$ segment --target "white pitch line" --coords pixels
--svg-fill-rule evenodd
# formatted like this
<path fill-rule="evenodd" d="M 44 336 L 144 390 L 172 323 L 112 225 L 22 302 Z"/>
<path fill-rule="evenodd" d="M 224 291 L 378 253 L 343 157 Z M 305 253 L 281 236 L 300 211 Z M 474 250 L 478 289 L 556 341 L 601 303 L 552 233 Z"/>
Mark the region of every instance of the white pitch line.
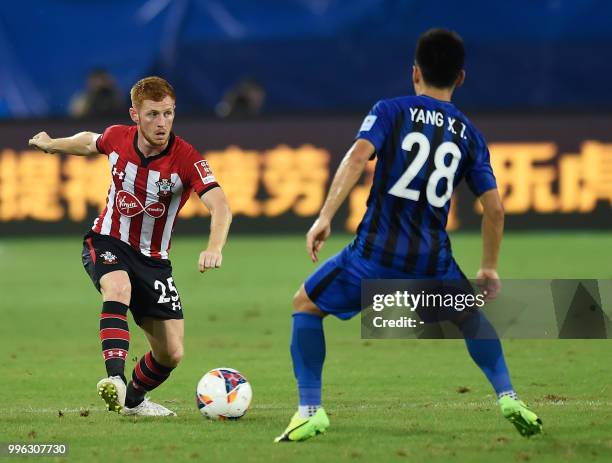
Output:
<path fill-rule="evenodd" d="M 393 409 L 417 409 L 426 408 L 463 409 L 467 410 L 487 407 L 494 407 L 498 404 L 494 401 L 474 401 L 472 402 L 435 402 L 407 403 L 394 405 Z M 599 408 L 612 408 L 612 402 L 589 400 L 567 400 L 563 401 L 539 400 L 534 400 L 530 402 L 535 407 L 580 407 L 596 409 Z M 106 407 L 94 407 L 70 408 L 0 408 L 0 414 L 15 413 L 52 413 L 56 414 L 60 411 L 64 413 L 76 413 L 85 410 L 92 412 L 101 412 L 106 411 Z M 362 404 L 358 405 L 338 404 L 336 404 L 328 408 L 332 410 L 367 410 L 382 409 L 389 408 L 378 404 Z M 294 407 L 274 404 L 257 404 L 251 407 L 251 410 L 282 410 L 291 411 Z M 187 407 L 183 406 L 173 407 L 171 403 L 164 402 L 172 409 L 178 411 L 196 411 L 197 407 Z"/>

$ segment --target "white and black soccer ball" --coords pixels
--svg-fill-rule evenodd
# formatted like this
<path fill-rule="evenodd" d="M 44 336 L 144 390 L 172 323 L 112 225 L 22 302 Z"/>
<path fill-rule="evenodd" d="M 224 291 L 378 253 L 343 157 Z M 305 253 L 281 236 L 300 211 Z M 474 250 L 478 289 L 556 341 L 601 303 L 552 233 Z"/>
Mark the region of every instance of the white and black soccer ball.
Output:
<path fill-rule="evenodd" d="M 252 397 L 252 389 L 250 384 L 247 380 L 241 373 L 234 369 L 228 368 L 216 368 L 206 373 L 200 380 L 197 385 L 196 392 L 196 402 L 200 411 L 205 417 L 216 420 L 237 419 L 241 418 L 246 412 L 250 405 Z"/>

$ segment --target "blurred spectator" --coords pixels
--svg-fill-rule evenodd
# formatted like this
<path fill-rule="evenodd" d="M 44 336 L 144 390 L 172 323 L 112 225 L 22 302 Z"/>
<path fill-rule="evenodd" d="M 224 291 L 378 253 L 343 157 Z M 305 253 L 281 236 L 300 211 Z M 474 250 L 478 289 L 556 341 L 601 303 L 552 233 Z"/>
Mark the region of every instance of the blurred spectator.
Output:
<path fill-rule="evenodd" d="M 266 97 L 266 92 L 262 85 L 257 82 L 254 78 L 248 77 L 243 79 L 225 93 L 221 101 L 216 105 L 215 110 L 216 114 L 222 118 L 232 117 L 233 118 L 250 117 L 259 115 Z"/>
<path fill-rule="evenodd" d="M 71 101 L 69 110 L 72 117 L 100 116 L 108 116 L 122 114 L 126 109 L 122 95 L 112 75 L 104 69 L 94 69 L 89 74 L 87 78 L 86 89 L 81 93 L 74 96 Z"/>

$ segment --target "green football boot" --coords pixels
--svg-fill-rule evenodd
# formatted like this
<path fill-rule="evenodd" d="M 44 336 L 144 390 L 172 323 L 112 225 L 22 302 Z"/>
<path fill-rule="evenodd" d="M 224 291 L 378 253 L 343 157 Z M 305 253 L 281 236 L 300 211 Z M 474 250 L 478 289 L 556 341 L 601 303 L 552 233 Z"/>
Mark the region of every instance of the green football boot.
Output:
<path fill-rule="evenodd" d="M 121 413 L 125 403 L 126 391 L 126 386 L 121 377 L 119 376 L 112 376 L 110 377 L 101 379 L 97 384 L 96 389 L 97 387 L 98 394 L 104 401 L 108 410 L 113 412 Z"/>
<path fill-rule="evenodd" d="M 530 437 L 542 432 L 542 420 L 532 411 L 528 408 L 524 402 L 512 398 L 508 396 L 505 396 L 498 400 L 503 416 L 514 425 L 520 434 L 525 437 Z"/>
<path fill-rule="evenodd" d="M 280 442 L 301 441 L 306 440 L 318 434 L 326 432 L 330 424 L 329 419 L 323 408 L 319 408 L 315 414 L 309 418 L 302 418 L 298 412 L 295 413 L 283 434 L 275 439 L 275 442 Z"/>

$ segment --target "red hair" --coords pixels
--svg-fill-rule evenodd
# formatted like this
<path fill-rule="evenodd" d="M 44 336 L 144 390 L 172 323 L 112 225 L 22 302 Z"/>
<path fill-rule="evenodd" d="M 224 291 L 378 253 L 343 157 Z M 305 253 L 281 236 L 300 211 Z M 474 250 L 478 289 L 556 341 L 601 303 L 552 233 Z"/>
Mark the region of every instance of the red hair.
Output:
<path fill-rule="evenodd" d="M 131 101 L 134 108 L 139 108 L 142 104 L 144 100 L 150 100 L 158 102 L 163 100 L 167 96 L 169 96 L 176 101 L 176 96 L 173 88 L 165 79 L 155 76 L 151 76 L 142 79 L 135 83 L 130 92 Z"/>

